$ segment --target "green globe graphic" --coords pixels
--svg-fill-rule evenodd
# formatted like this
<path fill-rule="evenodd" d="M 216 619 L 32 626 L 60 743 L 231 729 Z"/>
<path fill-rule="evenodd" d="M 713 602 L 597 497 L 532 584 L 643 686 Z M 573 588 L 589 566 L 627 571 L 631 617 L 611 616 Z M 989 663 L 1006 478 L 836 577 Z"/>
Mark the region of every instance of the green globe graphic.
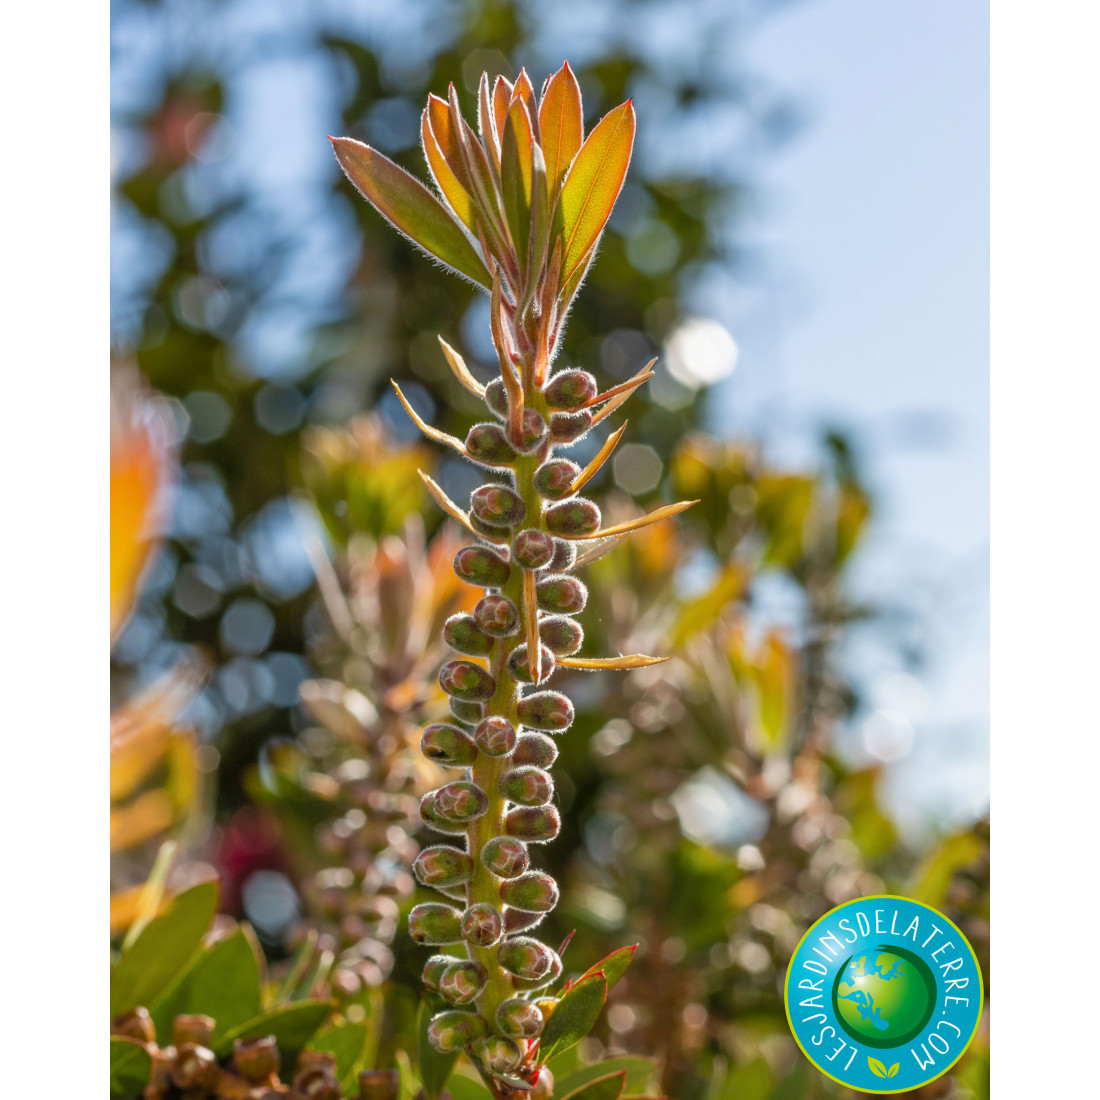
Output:
<path fill-rule="evenodd" d="M 842 1025 L 852 1038 L 868 1046 L 879 1048 L 896 1047 L 914 1038 L 924 1029 L 935 1007 L 936 989 L 931 971 L 923 960 L 902 948 L 880 946 L 861 950 L 845 961 L 832 989 L 832 1006 Z"/>

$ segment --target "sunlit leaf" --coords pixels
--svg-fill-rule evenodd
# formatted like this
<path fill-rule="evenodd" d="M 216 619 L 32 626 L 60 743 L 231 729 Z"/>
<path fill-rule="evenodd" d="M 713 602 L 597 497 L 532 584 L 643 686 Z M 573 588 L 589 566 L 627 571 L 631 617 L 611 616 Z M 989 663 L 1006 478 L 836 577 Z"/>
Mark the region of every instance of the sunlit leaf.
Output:
<path fill-rule="evenodd" d="M 554 1055 L 568 1049 L 580 1041 L 593 1027 L 605 1003 L 608 984 L 603 974 L 598 973 L 585 976 L 574 984 L 564 993 L 544 1026 L 540 1043 L 540 1061 L 544 1062 Z"/>
<path fill-rule="evenodd" d="M 476 223 L 472 198 L 460 182 L 458 177 L 442 153 L 437 136 L 433 131 L 430 119 L 430 109 L 426 108 L 422 115 L 421 128 L 422 146 L 430 172 L 440 191 L 457 216 L 472 232 L 476 233 Z"/>
<path fill-rule="evenodd" d="M 540 143 L 546 161 L 548 190 L 551 196 L 555 194 L 582 144 L 583 136 L 583 115 L 580 88 L 567 62 L 550 78 L 539 106 Z"/>
<path fill-rule="evenodd" d="M 571 1092 L 563 1095 L 563 1100 L 621 1100 L 625 1090 L 626 1070 L 599 1077 Z"/>
<path fill-rule="evenodd" d="M 235 1040 L 252 1038 L 270 1034 L 274 1036 L 284 1058 L 301 1050 L 327 1020 L 334 1007 L 333 1001 L 303 1000 L 261 1014 L 225 1033 L 215 1046 L 215 1052 L 222 1058 L 231 1051 Z"/>
<path fill-rule="evenodd" d="M 334 1055 L 337 1063 L 336 1074 L 346 1093 L 352 1091 L 364 1052 L 368 1035 L 368 1026 L 363 1023 L 349 1023 L 336 1027 L 327 1029 L 315 1035 L 307 1045 L 309 1049 L 328 1052 Z"/>
<path fill-rule="evenodd" d="M 549 1067 L 555 1076 L 555 1088 L 557 1093 L 564 1096 L 597 1079 L 613 1073 L 625 1072 L 625 1091 L 627 1095 L 644 1093 L 656 1090 L 659 1086 L 660 1062 L 655 1059 L 638 1055 L 626 1055 L 607 1059 L 567 1072 L 559 1072 L 558 1065 L 560 1059 L 556 1059 Z"/>
<path fill-rule="evenodd" d="M 517 256 L 521 264 L 525 263 L 531 219 L 532 165 L 533 134 L 529 117 L 522 101 L 513 100 L 508 112 L 502 137 L 502 158 L 501 162 L 502 194 L 506 218 Z"/>
<path fill-rule="evenodd" d="M 583 975 L 582 979 L 602 973 L 609 991 L 615 986 L 633 960 L 639 944 L 634 944 L 616 950 L 595 964 Z"/>

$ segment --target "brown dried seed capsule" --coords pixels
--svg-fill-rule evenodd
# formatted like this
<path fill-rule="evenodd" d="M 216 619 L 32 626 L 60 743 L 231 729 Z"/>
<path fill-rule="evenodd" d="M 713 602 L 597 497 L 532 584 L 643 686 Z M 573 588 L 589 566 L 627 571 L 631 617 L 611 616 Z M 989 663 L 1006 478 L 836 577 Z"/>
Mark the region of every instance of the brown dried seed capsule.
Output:
<path fill-rule="evenodd" d="M 156 1041 L 156 1034 L 155 1027 L 146 1008 L 139 1006 L 131 1011 L 116 1018 L 111 1024 L 111 1035 L 127 1037 L 145 1043 L 150 1043 Z"/>
<path fill-rule="evenodd" d="M 505 831 L 508 836 L 520 839 L 528 843 L 543 843 L 553 840 L 560 832 L 561 824 L 559 812 L 552 804 L 538 807 L 516 807 L 507 812 L 505 823 Z"/>
<path fill-rule="evenodd" d="M 552 441 L 559 445 L 567 445 L 577 441 L 585 435 L 591 426 L 592 422 L 592 414 L 587 409 L 572 413 L 553 413 L 550 418 L 550 436 Z"/>
<path fill-rule="evenodd" d="M 517 738 L 515 729 L 507 719 L 499 716 L 489 716 L 477 728 L 474 734 L 475 745 L 486 755 L 495 757 L 507 755 L 514 748 Z"/>
<path fill-rule="evenodd" d="M 358 1078 L 359 1100 L 397 1100 L 400 1090 L 400 1078 L 398 1070 L 365 1070 L 360 1072 Z"/>
<path fill-rule="evenodd" d="M 548 406 L 552 409 L 574 411 L 598 394 L 598 385 L 593 375 L 586 371 L 573 368 L 556 372 L 550 379 L 543 390 L 543 396 Z"/>
<path fill-rule="evenodd" d="M 438 814 L 446 820 L 468 822 L 483 816 L 488 807 L 488 799 L 484 791 L 474 783 L 464 780 L 459 780 L 445 785 L 432 792 L 434 807 Z"/>
<path fill-rule="evenodd" d="M 513 602 L 503 595 L 491 594 L 480 600 L 474 610 L 474 618 L 481 630 L 493 637 L 506 637 L 514 635 L 519 630 L 519 613 Z"/>
<path fill-rule="evenodd" d="M 575 537 L 590 535 L 599 530 L 601 519 L 600 509 L 595 503 L 585 498 L 576 497 L 551 506 L 544 514 L 544 520 L 547 530 L 556 535 Z"/>
<path fill-rule="evenodd" d="M 513 560 L 523 568 L 529 570 L 539 570 L 549 563 L 554 553 L 554 539 L 546 532 L 534 529 L 527 529 L 520 532 L 513 541 L 512 552 Z"/>
<path fill-rule="evenodd" d="M 536 586 L 537 602 L 540 610 L 567 615 L 576 614 L 583 610 L 587 601 L 587 589 L 583 582 L 574 576 L 567 574 L 553 574 L 539 581 Z"/>
<path fill-rule="evenodd" d="M 449 965 L 440 978 L 439 993 L 451 1004 L 466 1004 L 476 999 L 487 984 L 487 970 L 481 963 L 470 960 L 456 960 Z"/>
<path fill-rule="evenodd" d="M 582 472 L 581 467 L 568 459 L 555 458 L 540 465 L 534 475 L 533 482 L 537 492 L 543 497 L 552 500 L 560 500 L 572 494 L 572 484 Z"/>
<path fill-rule="evenodd" d="M 453 648 L 462 653 L 475 656 L 484 656 L 490 652 L 494 643 L 494 638 L 482 630 L 474 616 L 467 614 L 457 614 L 449 618 L 445 623 L 443 629 L 444 640 Z"/>
<path fill-rule="evenodd" d="M 528 806 L 543 805 L 550 801 L 554 793 L 554 782 L 549 773 L 535 766 L 521 766 L 504 773 L 499 781 L 498 790 L 503 797 L 519 805 Z"/>
<path fill-rule="evenodd" d="M 195 1044 L 206 1047 L 211 1046 L 216 1023 L 211 1016 L 200 1014 L 180 1014 L 173 1019 L 172 1028 L 172 1044 L 178 1048 L 188 1043 Z"/>
<path fill-rule="evenodd" d="M 221 1074 L 215 1053 L 204 1045 L 188 1042 L 177 1048 L 176 1057 L 171 1074 L 172 1083 L 179 1089 L 190 1089 L 196 1087 L 210 1087 Z M 249 1080 L 260 1080 L 258 1077 Z"/>
<path fill-rule="evenodd" d="M 414 942 L 423 945 L 439 946 L 461 942 L 462 938 L 461 923 L 463 914 L 457 909 L 444 903 L 428 902 L 414 906 L 409 915 L 409 933 Z"/>
<path fill-rule="evenodd" d="M 433 955 L 425 964 L 421 976 L 423 986 L 432 991 L 438 990 L 438 985 L 444 971 L 455 961 L 453 956 L 445 955 Z"/>
<path fill-rule="evenodd" d="M 529 872 L 501 884 L 500 895 L 504 904 L 525 911 L 543 913 L 549 912 L 556 906 L 559 899 L 559 891 L 555 880 L 544 872 Z"/>
<path fill-rule="evenodd" d="M 465 440 L 465 448 L 468 456 L 476 462 L 489 467 L 510 467 L 518 455 L 508 440 L 502 427 L 495 423 L 481 423 L 471 428 Z"/>
<path fill-rule="evenodd" d="M 499 948 L 497 954 L 497 963 L 515 977 L 525 980 L 539 980 L 552 971 L 556 953 L 539 941 L 529 937 L 518 936 L 504 941 Z"/>
<path fill-rule="evenodd" d="M 432 1047 L 442 1053 L 459 1051 L 487 1033 L 487 1024 L 477 1013 L 459 1010 L 449 1010 L 438 1014 L 430 1021 L 427 1034 Z"/>
<path fill-rule="evenodd" d="M 475 903 L 467 908 L 461 917 L 461 936 L 468 943 L 483 947 L 491 946 L 499 940 L 503 931 L 503 917 L 499 910 L 486 903 Z"/>
<path fill-rule="evenodd" d="M 509 1074 L 517 1070 L 522 1060 L 522 1053 L 519 1046 L 513 1039 L 497 1035 L 483 1038 L 471 1045 L 470 1052 L 481 1064 L 484 1069 L 492 1074 Z"/>
<path fill-rule="evenodd" d="M 523 643 L 515 647 L 509 657 L 508 668 L 513 678 L 522 683 L 532 683 L 533 679 L 529 667 L 527 645 Z M 555 662 L 553 653 L 547 646 L 541 646 L 541 679 L 546 681 L 555 669 Z"/>
<path fill-rule="evenodd" d="M 447 845 L 437 845 L 422 850 L 413 863 L 413 870 L 419 883 L 427 886 L 448 888 L 459 886 L 469 881 L 473 871 L 473 859 L 468 853 Z"/>
<path fill-rule="evenodd" d="M 451 713 L 456 720 L 471 725 L 477 724 L 483 716 L 484 706 L 480 703 L 466 701 L 452 697 L 449 704 Z"/>
<path fill-rule="evenodd" d="M 541 1010 L 531 1001 L 521 998 L 512 998 L 502 1002 L 497 1009 L 495 1021 L 500 1032 L 506 1035 L 529 1039 L 537 1037 L 542 1031 L 544 1020 Z"/>
<path fill-rule="evenodd" d="M 512 762 L 514 766 L 531 765 L 545 769 L 551 768 L 558 756 L 559 750 L 553 739 L 541 733 L 527 732 L 518 737 L 512 756 Z"/>
<path fill-rule="evenodd" d="M 492 697 L 496 689 L 496 681 L 488 671 L 472 662 L 457 660 L 446 663 L 441 669 L 438 678 L 441 687 L 447 694 L 467 702 L 484 702 Z"/>
<path fill-rule="evenodd" d="M 480 546 L 467 546 L 457 552 L 453 566 L 456 574 L 459 578 L 473 585 L 486 588 L 500 588 L 507 582 L 511 572 L 511 566 L 501 555 L 486 547 Z"/>
<path fill-rule="evenodd" d="M 484 399 L 486 404 L 491 411 L 503 419 L 507 419 L 509 411 L 507 392 L 502 379 L 498 377 L 493 379 L 486 385 Z"/>
<path fill-rule="evenodd" d="M 273 1035 L 234 1040 L 233 1061 L 236 1070 L 247 1080 L 255 1084 L 265 1082 L 279 1069 L 280 1057 L 276 1040 Z"/>
<path fill-rule="evenodd" d="M 526 515 L 526 507 L 521 497 L 513 490 L 505 486 L 494 484 L 480 486 L 471 495 L 471 509 L 473 514 L 484 523 L 494 528 L 505 528 L 517 525 L 523 521 Z"/>
<path fill-rule="evenodd" d="M 574 709 L 570 700 L 559 692 L 543 691 L 534 693 L 521 699 L 517 707 L 517 713 L 521 723 L 534 729 L 547 732 L 562 732 L 571 725 L 574 717 Z"/>
<path fill-rule="evenodd" d="M 521 441 L 526 453 L 533 451 L 542 441 L 546 432 L 546 423 L 542 416 L 536 410 L 526 409 L 522 418 Z"/>
<path fill-rule="evenodd" d="M 539 634 L 542 642 L 555 656 L 567 656 L 577 653 L 583 643 L 583 630 L 580 624 L 573 619 L 560 615 L 543 618 L 539 623 Z"/>
<path fill-rule="evenodd" d="M 515 838 L 507 837 L 494 837 L 487 842 L 482 849 L 481 860 L 485 867 L 499 877 L 509 879 L 522 874 L 529 868 L 529 856 L 525 844 Z"/>
<path fill-rule="evenodd" d="M 559 573 L 568 572 L 575 566 L 577 557 L 577 543 L 571 540 L 555 539 L 554 553 L 546 568 L 548 572 Z"/>
<path fill-rule="evenodd" d="M 421 742 L 421 750 L 427 758 L 440 765 L 452 767 L 467 767 L 472 765 L 477 757 L 477 746 L 466 733 L 454 726 L 441 723 L 433 723 L 425 728 Z"/>

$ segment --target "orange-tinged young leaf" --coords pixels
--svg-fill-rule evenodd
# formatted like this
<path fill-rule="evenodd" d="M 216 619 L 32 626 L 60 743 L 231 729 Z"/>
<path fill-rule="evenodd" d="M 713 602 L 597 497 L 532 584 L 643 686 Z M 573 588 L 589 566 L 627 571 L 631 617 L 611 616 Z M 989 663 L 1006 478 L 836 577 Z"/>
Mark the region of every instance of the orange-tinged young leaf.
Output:
<path fill-rule="evenodd" d="M 480 398 L 484 398 L 485 388 L 470 372 L 462 356 L 440 336 L 437 337 L 446 360 L 459 382 L 470 392 Z"/>
<path fill-rule="evenodd" d="M 520 265 L 526 262 L 528 238 L 530 229 L 533 161 L 532 154 L 534 143 L 530 120 L 522 101 L 514 99 L 508 111 L 502 141 L 501 180 L 503 201 L 508 228 Z"/>
<path fill-rule="evenodd" d="M 418 470 L 419 475 L 429 493 L 440 507 L 452 518 L 458 522 L 474 535 L 498 545 L 506 545 L 506 541 L 490 539 L 476 530 L 470 522 L 468 515 L 457 506 L 431 477 L 422 471 Z"/>
<path fill-rule="evenodd" d="M 617 430 L 610 435 L 593 458 L 577 477 L 570 487 L 571 492 L 578 492 L 597 473 L 619 442 L 629 422 L 625 421 Z"/>
<path fill-rule="evenodd" d="M 494 85 L 492 101 L 497 134 L 502 136 L 505 121 L 513 90 L 513 86 L 504 76 L 498 76 Z"/>
<path fill-rule="evenodd" d="M 442 154 L 463 188 L 469 192 L 472 186 L 457 131 L 455 129 L 448 101 L 430 93 L 426 109 L 428 114 L 430 127 Z"/>
<path fill-rule="evenodd" d="M 522 68 L 513 88 L 511 102 L 522 101 L 534 126 L 537 127 L 538 116 L 533 85 L 525 70 Z"/>
<path fill-rule="evenodd" d="M 607 114 L 593 129 L 577 154 L 562 186 L 560 205 L 565 251 L 563 270 L 566 281 L 582 265 L 598 241 L 620 191 L 630 161 L 635 127 L 635 117 L 632 103 L 628 101 Z"/>
<path fill-rule="evenodd" d="M 431 125 L 429 108 L 425 108 L 422 117 L 421 132 L 423 149 L 430 173 L 444 198 L 461 221 L 475 234 L 477 230 L 472 198 L 462 185 L 443 154 Z"/>
<path fill-rule="evenodd" d="M 539 107 L 539 123 L 540 141 L 546 161 L 548 190 L 551 198 L 555 195 L 583 141 L 583 118 L 580 88 L 567 62 L 550 78 Z"/>
<path fill-rule="evenodd" d="M 391 378 L 391 384 L 406 412 L 420 430 L 427 436 L 435 441 L 451 448 L 464 457 L 468 457 L 463 442 L 429 424 L 419 416 L 405 397 L 396 381 Z"/>
<path fill-rule="evenodd" d="M 590 658 L 560 657 L 555 661 L 558 666 L 586 670 L 630 670 L 660 664 L 670 659 L 668 657 L 656 658 L 640 654 L 633 654 L 610 658 Z"/>
<path fill-rule="evenodd" d="M 431 255 L 485 289 L 490 287 L 489 273 L 459 224 L 436 197 L 420 182 L 373 148 L 349 138 L 332 138 L 332 143 L 338 160 L 349 179 L 378 212 L 398 230 Z"/>
<path fill-rule="evenodd" d="M 490 155 L 490 159 L 499 168 L 501 155 L 500 136 L 496 126 L 492 102 L 492 94 L 489 88 L 489 81 L 488 74 L 484 71 L 479 84 L 478 95 L 478 129 L 483 144 Z"/>

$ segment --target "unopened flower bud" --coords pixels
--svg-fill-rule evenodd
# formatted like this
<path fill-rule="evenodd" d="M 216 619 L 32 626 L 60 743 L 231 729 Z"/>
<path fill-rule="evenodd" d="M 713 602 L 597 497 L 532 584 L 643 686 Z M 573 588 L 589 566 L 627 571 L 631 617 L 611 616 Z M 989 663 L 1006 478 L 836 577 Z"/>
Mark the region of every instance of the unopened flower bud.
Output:
<path fill-rule="evenodd" d="M 512 998 L 502 1002 L 497 1009 L 495 1020 L 497 1028 L 505 1035 L 529 1039 L 537 1037 L 541 1033 L 544 1021 L 542 1012 L 533 1002 L 522 998 Z"/>
<path fill-rule="evenodd" d="M 519 990 L 535 990 L 545 987 L 558 979 L 562 972 L 562 963 L 560 958 L 555 952 L 551 952 L 552 957 L 549 971 L 543 977 L 536 979 L 524 979 L 519 977 L 513 978 L 513 985 Z"/>
<path fill-rule="evenodd" d="M 499 965 L 517 978 L 527 981 L 537 981 L 552 971 L 556 953 L 539 941 L 529 937 L 515 937 L 504 941 L 499 948 L 497 954 L 497 961 Z"/>
<path fill-rule="evenodd" d="M 489 716 L 475 730 L 474 737 L 477 748 L 487 755 L 495 757 L 507 755 L 514 748 L 517 738 L 515 729 L 507 719 L 499 716 Z"/>
<path fill-rule="evenodd" d="M 466 701 L 451 696 L 449 704 L 451 713 L 457 721 L 471 725 L 475 725 L 482 719 L 484 710 L 482 703 Z"/>
<path fill-rule="evenodd" d="M 577 557 L 577 543 L 571 540 L 555 539 L 555 545 L 554 554 L 546 568 L 549 572 L 558 573 L 568 572 L 574 567 Z"/>
<path fill-rule="evenodd" d="M 545 913 L 550 911 L 556 906 L 559 899 L 558 886 L 552 877 L 542 872 L 534 871 L 502 883 L 500 889 L 501 899 L 506 905 L 529 912 Z"/>
<path fill-rule="evenodd" d="M 517 766 L 530 765 L 545 769 L 550 768 L 556 760 L 559 752 L 557 744 L 550 737 L 540 733 L 528 732 L 519 736 L 512 754 L 512 763 Z"/>
<path fill-rule="evenodd" d="M 514 803 L 525 806 L 537 806 L 546 804 L 552 798 L 554 791 L 554 783 L 549 773 L 537 767 L 521 766 L 506 772 L 499 781 L 498 789 L 501 795 Z"/>
<path fill-rule="evenodd" d="M 449 662 L 442 667 L 439 674 L 439 683 L 446 693 L 464 701 L 475 702 L 484 702 L 492 697 L 496 689 L 496 681 L 487 670 L 471 662 L 457 660 Z"/>
<path fill-rule="evenodd" d="M 554 574 L 539 581 L 536 588 L 538 607 L 545 611 L 570 615 L 583 611 L 587 601 L 587 589 L 583 582 L 574 576 L 567 574 Z"/>
<path fill-rule="evenodd" d="M 420 805 L 420 816 L 423 823 L 438 832 L 452 835 L 464 833 L 466 827 L 464 822 L 444 816 L 437 807 L 435 800 L 435 792 L 433 791 L 422 797 Z"/>
<path fill-rule="evenodd" d="M 460 1051 L 471 1043 L 485 1035 L 488 1029 L 484 1020 L 475 1013 L 458 1010 L 448 1010 L 438 1014 L 429 1022 L 427 1034 L 429 1041 L 436 1051 L 446 1053 Z"/>
<path fill-rule="evenodd" d="M 551 732 L 560 732 L 566 730 L 572 723 L 574 716 L 574 708 L 569 698 L 559 692 L 543 691 L 526 696 L 518 702 L 517 713 L 521 723 L 536 730 Z"/>
<path fill-rule="evenodd" d="M 504 1036 L 494 1035 L 479 1040 L 470 1047 L 470 1054 L 477 1059 L 485 1070 L 492 1074 L 512 1074 L 519 1066 L 522 1060 L 522 1053 L 517 1043 L 512 1039 Z"/>
<path fill-rule="evenodd" d="M 519 615 L 514 603 L 504 595 L 490 594 L 480 600 L 474 610 L 474 618 L 481 630 L 492 637 L 506 637 L 516 634 L 519 628 Z"/>
<path fill-rule="evenodd" d="M 462 914 L 458 909 L 444 903 L 428 902 L 414 906 L 409 915 L 409 933 L 414 942 L 422 945 L 439 946 L 461 942 L 462 938 L 461 926 Z"/>
<path fill-rule="evenodd" d="M 490 410 L 503 419 L 507 419 L 509 411 L 507 392 L 502 379 L 498 377 L 493 379 L 486 385 L 484 399 Z"/>
<path fill-rule="evenodd" d="M 552 804 L 538 807 L 515 807 L 507 813 L 505 821 L 506 834 L 529 843 L 543 843 L 554 839 L 560 832 L 561 824 L 559 812 Z"/>
<path fill-rule="evenodd" d="M 477 656 L 485 656 L 492 650 L 494 638 L 482 630 L 474 616 L 467 614 L 457 614 L 449 618 L 444 625 L 443 630 L 444 640 L 454 649 L 462 653 Z"/>
<path fill-rule="evenodd" d="M 540 496 L 552 500 L 559 500 L 571 494 L 573 483 L 582 472 L 581 467 L 568 459 L 556 458 L 541 464 L 534 474 L 534 485 Z"/>
<path fill-rule="evenodd" d="M 512 907 L 506 907 L 504 911 L 504 928 L 506 936 L 512 936 L 518 933 L 531 931 L 543 922 L 546 914 L 541 912 L 527 911 Z"/>
<path fill-rule="evenodd" d="M 398 1070 L 365 1070 L 360 1072 L 358 1078 L 359 1100 L 397 1100 L 400 1090 L 400 1078 Z"/>
<path fill-rule="evenodd" d="M 580 649 L 583 642 L 583 630 L 579 623 L 572 619 L 564 616 L 550 616 L 539 621 L 539 634 L 542 642 L 555 656 L 566 656 L 574 654 Z"/>
<path fill-rule="evenodd" d="M 494 874 L 502 878 L 514 878 L 524 873 L 529 865 L 529 856 L 525 845 L 519 840 L 509 837 L 493 837 L 482 847 L 481 858 L 483 865 Z"/>
<path fill-rule="evenodd" d="M 233 1062 L 236 1069 L 245 1079 L 254 1084 L 264 1082 L 279 1069 L 280 1056 L 276 1040 L 273 1035 L 245 1039 L 237 1039 L 234 1043 Z"/>
<path fill-rule="evenodd" d="M 505 486 L 496 484 L 488 484 L 476 489 L 471 495 L 471 506 L 472 514 L 492 528 L 505 528 L 517 525 L 523 521 L 526 515 L 526 507 L 521 497 L 513 490 Z"/>
<path fill-rule="evenodd" d="M 498 423 L 482 423 L 471 427 L 465 441 L 466 454 L 474 461 L 488 467 L 510 467 L 514 461 L 517 453 L 508 440 L 504 430 Z"/>
<path fill-rule="evenodd" d="M 423 849 L 413 863 L 413 870 L 419 882 L 426 886 L 441 888 L 450 888 L 459 886 L 469 881 L 473 871 L 473 861 L 470 855 L 456 848 L 444 844 Z"/>
<path fill-rule="evenodd" d="M 523 683 L 532 683 L 533 679 L 528 660 L 528 647 L 523 643 L 515 647 L 509 656 L 508 669 L 514 679 Z M 546 681 L 555 669 L 555 660 L 552 652 L 547 646 L 540 646 L 541 654 L 541 679 Z"/>
<path fill-rule="evenodd" d="M 459 578 L 473 585 L 486 588 L 500 588 L 507 582 L 512 568 L 507 561 L 490 548 L 482 546 L 467 546 L 458 551 L 454 559 L 453 568 Z"/>
<path fill-rule="evenodd" d="M 476 903 L 469 906 L 461 916 L 461 936 L 468 943 L 483 947 L 491 946 L 499 940 L 503 932 L 503 918 L 499 910 L 487 903 Z"/>
<path fill-rule="evenodd" d="M 601 517 L 600 509 L 595 503 L 585 498 L 577 497 L 551 506 L 545 513 L 544 520 L 548 531 L 556 535 L 575 537 L 591 535 L 600 529 Z"/>
<path fill-rule="evenodd" d="M 425 728 L 421 742 L 421 749 L 425 757 L 440 765 L 451 767 L 469 767 L 475 762 L 477 755 L 477 746 L 467 734 L 455 726 L 442 723 L 433 723 Z"/>
<path fill-rule="evenodd" d="M 585 435 L 591 426 L 592 422 L 592 413 L 586 409 L 578 412 L 568 413 L 560 412 L 552 414 L 550 418 L 550 435 L 553 442 L 560 445 L 567 445 L 577 441 Z"/>
<path fill-rule="evenodd" d="M 421 980 L 426 989 L 433 991 L 438 990 L 440 980 L 444 972 L 455 960 L 454 956 L 444 955 L 434 955 L 429 958 L 422 971 Z"/>
<path fill-rule="evenodd" d="M 451 1004 L 466 1004 L 476 999 L 487 983 L 487 971 L 481 963 L 470 960 L 456 960 L 451 963 L 442 975 L 439 982 L 439 993 Z"/>
<path fill-rule="evenodd" d="M 553 556 L 554 548 L 554 539 L 544 531 L 533 529 L 527 529 L 522 531 L 515 537 L 512 548 L 513 560 L 522 567 L 529 570 L 538 570 L 547 565 Z"/>
<path fill-rule="evenodd" d="M 440 816 L 447 820 L 464 823 L 479 819 L 488 809 L 488 799 L 486 793 L 475 783 L 465 780 L 459 780 L 442 786 L 431 793 L 435 809 Z"/>
<path fill-rule="evenodd" d="M 174 1017 L 172 1025 L 172 1044 L 178 1048 L 188 1043 L 195 1044 L 206 1047 L 211 1047 L 216 1021 L 210 1016 L 199 1014 L 181 1014 Z"/>
<path fill-rule="evenodd" d="M 543 389 L 543 396 L 548 406 L 552 409 L 572 411 L 577 409 L 599 393 L 597 383 L 593 375 L 586 371 L 578 369 L 566 369 L 555 373 Z"/>
<path fill-rule="evenodd" d="M 521 432 L 521 440 L 525 453 L 531 453 L 542 441 L 546 432 L 546 423 L 542 416 L 536 410 L 528 409 L 523 413 Z"/>

